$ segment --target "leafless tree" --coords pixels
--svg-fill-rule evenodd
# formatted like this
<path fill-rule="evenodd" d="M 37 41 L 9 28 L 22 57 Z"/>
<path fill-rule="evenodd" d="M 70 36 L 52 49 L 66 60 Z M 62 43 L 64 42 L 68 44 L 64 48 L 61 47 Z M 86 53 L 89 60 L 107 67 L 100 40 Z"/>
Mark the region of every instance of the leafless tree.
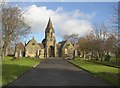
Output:
<path fill-rule="evenodd" d="M 0 0 L 0 56 L 1 56 L 2 50 L 3 41 L 2 40 L 2 8 L 4 7 L 5 3 L 5 1 L 4 0 Z M 1 58 L 1 57 L 0 57 L 0 58 Z"/>
<path fill-rule="evenodd" d="M 115 34 L 114 33 L 110 33 L 110 32 L 106 30 L 108 29 L 106 25 L 104 24 L 97 24 L 99 25 L 95 25 L 94 28 L 93 26 L 94 32 L 80 39 L 78 43 L 79 47 L 79 50 L 83 53 L 81 54 L 85 57 L 83 58 L 86 58 L 86 53 L 88 53 L 88 54 L 87 58 L 91 59 L 96 58 L 96 60 L 99 58 L 101 58 L 101 61 L 103 61 L 104 55 L 107 54 L 111 53 L 115 54 L 116 50 L 115 52 L 115 47 L 114 47 L 116 43 L 117 39 Z"/>
<path fill-rule="evenodd" d="M 114 13 L 113 11 L 114 15 L 113 15 L 111 20 L 112 20 L 113 25 L 112 25 L 114 33 L 117 35 L 117 42 L 114 49 L 116 52 L 116 58 L 119 57 L 120 57 L 120 2 L 118 2 L 118 3 L 113 9 Z M 115 48 L 116 48 L 116 49 L 115 50 Z"/>
<path fill-rule="evenodd" d="M 113 25 L 112 24 L 113 28 L 113 31 L 117 33 L 120 33 L 118 31 L 120 30 L 118 30 L 120 26 L 119 27 L 120 23 L 119 25 L 120 21 L 120 2 L 114 7 L 113 8 L 113 13 L 114 13 L 112 17 L 111 18 Z"/>
<path fill-rule="evenodd" d="M 21 37 L 25 37 L 26 35 L 30 33 L 30 27 L 27 23 L 26 24 L 23 16 L 24 12 L 21 11 L 18 7 L 4 6 L 3 6 L 1 11 L 2 13 L 2 20 L 1 18 L 2 22 L 2 37 L 3 41 L 2 52 L 2 56 L 3 58 L 5 54 L 6 57 L 7 53 L 7 50 L 10 43 L 11 42 L 15 42 L 15 41 L 20 39 Z"/>
<path fill-rule="evenodd" d="M 81 53 L 82 57 L 86 58 L 86 53 L 90 52 L 89 51 L 89 46 L 90 48 L 89 43 L 89 42 L 87 38 L 86 37 L 82 37 L 82 39 L 81 37 L 78 43 L 77 43 L 79 46 L 79 50 Z"/>
<path fill-rule="evenodd" d="M 64 41 L 68 40 L 73 44 L 77 43 L 79 39 L 79 35 L 77 34 L 73 34 L 75 33 L 68 35 L 64 35 L 63 38 Z"/>

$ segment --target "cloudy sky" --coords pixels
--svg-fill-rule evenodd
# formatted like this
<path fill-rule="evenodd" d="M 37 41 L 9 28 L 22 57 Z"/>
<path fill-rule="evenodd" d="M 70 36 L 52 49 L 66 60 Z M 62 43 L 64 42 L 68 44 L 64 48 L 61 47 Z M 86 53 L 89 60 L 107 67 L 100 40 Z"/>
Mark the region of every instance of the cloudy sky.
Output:
<path fill-rule="evenodd" d="M 31 27 L 32 33 L 25 41 L 27 41 L 33 37 L 39 42 L 41 42 L 44 37 L 44 32 L 48 22 L 49 18 L 50 17 L 52 21 L 54 29 L 55 29 L 56 38 L 57 42 L 62 40 L 63 35 L 68 34 L 76 33 L 80 35 L 78 36 L 83 36 L 87 34 L 88 34 L 93 31 L 92 26 L 96 23 L 108 23 L 110 18 L 113 14 L 113 7 L 117 5 L 117 2 L 73 2 L 75 3 L 71 2 L 15 2 L 17 3 L 11 2 L 13 6 L 14 5 L 19 6 L 23 11 L 26 10 L 28 11 L 24 14 L 24 17 L 26 21 Z"/>

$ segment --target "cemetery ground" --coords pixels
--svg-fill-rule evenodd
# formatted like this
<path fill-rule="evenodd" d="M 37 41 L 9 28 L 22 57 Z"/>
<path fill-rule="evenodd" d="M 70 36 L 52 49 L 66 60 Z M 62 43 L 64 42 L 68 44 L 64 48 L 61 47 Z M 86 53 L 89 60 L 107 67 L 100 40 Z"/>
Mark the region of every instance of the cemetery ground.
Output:
<path fill-rule="evenodd" d="M 119 75 L 120 75 L 119 71 L 120 71 L 119 67 L 120 61 L 120 57 L 116 63 L 115 58 L 111 58 L 111 60 L 107 62 L 103 61 L 102 63 L 100 60 L 96 61 L 92 61 L 86 60 L 82 58 L 76 58 L 68 61 L 73 64 L 74 64 L 74 65 L 79 67 L 85 70 L 86 71 L 91 72 L 89 73 L 93 73 L 93 75 L 101 77 L 106 80 L 117 86 L 120 84 L 120 80 Z"/>
<path fill-rule="evenodd" d="M 5 58 L 2 64 L 2 85 L 6 85 L 10 83 L 16 79 L 23 74 L 29 71 L 31 70 L 29 69 L 31 69 L 38 64 L 44 60 L 42 59 L 26 58 L 23 57 L 18 60 L 12 60 L 13 57 L 5 57 Z M 120 74 L 119 71 L 119 67 L 115 67 L 118 65 L 114 66 L 109 66 L 110 64 L 110 62 L 108 66 L 100 63 L 100 62 L 98 63 L 94 62 L 86 61 L 81 58 L 74 58 L 76 59 L 68 60 L 68 61 L 73 64 L 74 64 L 79 67 L 83 69 L 88 72 L 93 73 L 94 77 L 98 76 L 104 78 L 102 79 L 106 79 L 108 82 L 112 82 L 110 83 L 118 86 L 118 84 L 120 81 L 120 79 L 118 79 L 118 75 Z M 48 62 L 47 63 L 50 61 L 48 60 L 47 60 Z M 63 60 L 62 64 L 64 62 Z M 61 64 L 58 62 L 57 62 L 57 63 Z M 67 63 L 68 62 L 64 63 L 67 64 Z M 53 64 L 52 62 L 51 64 Z M 63 71 L 62 73 L 64 73 Z M 69 74 L 71 74 L 70 72 Z"/>
<path fill-rule="evenodd" d="M 13 59 L 12 61 L 13 57 L 7 57 L 9 56 L 5 57 L 3 62 L 2 65 L 2 85 L 6 85 L 16 79 L 21 75 L 28 71 L 38 64 L 43 60 L 39 59 L 29 58 L 22 57 L 18 59 L 14 60 Z"/>

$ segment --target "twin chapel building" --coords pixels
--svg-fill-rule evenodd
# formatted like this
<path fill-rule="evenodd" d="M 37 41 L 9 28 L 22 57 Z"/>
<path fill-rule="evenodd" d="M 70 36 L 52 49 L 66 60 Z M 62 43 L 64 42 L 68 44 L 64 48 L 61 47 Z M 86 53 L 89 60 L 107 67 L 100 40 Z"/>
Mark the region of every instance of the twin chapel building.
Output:
<path fill-rule="evenodd" d="M 45 37 L 42 41 L 42 43 L 38 43 L 35 39 L 34 37 L 30 40 L 25 45 L 21 43 L 17 44 L 16 43 L 15 50 L 15 57 L 30 57 L 41 58 L 56 57 L 73 57 L 75 54 L 76 56 L 75 51 L 76 51 L 74 45 L 69 41 L 68 40 L 66 41 L 59 42 L 57 45 L 56 43 L 55 30 L 54 30 L 51 19 L 49 17 L 49 20 L 47 26 L 45 30 Z"/>

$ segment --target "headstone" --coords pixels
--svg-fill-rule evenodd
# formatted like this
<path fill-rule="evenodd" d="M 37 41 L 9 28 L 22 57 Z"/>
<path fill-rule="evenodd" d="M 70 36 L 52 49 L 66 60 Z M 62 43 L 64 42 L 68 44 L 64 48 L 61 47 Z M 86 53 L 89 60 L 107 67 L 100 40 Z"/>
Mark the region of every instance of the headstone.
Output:
<path fill-rule="evenodd" d="M 78 53 L 76 49 L 75 52 L 75 56 L 78 56 Z"/>

